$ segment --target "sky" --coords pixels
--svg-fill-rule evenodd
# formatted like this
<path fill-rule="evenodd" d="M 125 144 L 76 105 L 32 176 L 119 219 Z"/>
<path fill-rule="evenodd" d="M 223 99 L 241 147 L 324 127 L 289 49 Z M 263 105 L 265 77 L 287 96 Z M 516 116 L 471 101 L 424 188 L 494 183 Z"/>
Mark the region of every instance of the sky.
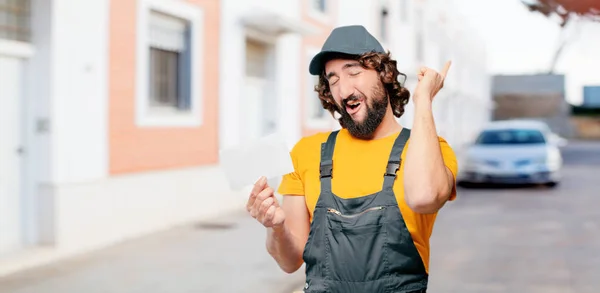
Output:
<path fill-rule="evenodd" d="M 488 70 L 493 74 L 525 74 L 546 73 L 550 66 L 552 58 L 560 39 L 560 29 L 557 21 L 549 19 L 538 13 L 529 12 L 520 0 L 454 0 L 456 7 L 480 37 L 485 41 L 488 57 Z M 580 36 L 566 48 L 557 65 L 556 72 L 565 74 L 566 82 L 567 100 L 575 105 L 582 102 L 582 85 L 600 85 L 600 36 L 600 23 L 588 24 L 581 25 L 580 33 L 573 36 Z"/>

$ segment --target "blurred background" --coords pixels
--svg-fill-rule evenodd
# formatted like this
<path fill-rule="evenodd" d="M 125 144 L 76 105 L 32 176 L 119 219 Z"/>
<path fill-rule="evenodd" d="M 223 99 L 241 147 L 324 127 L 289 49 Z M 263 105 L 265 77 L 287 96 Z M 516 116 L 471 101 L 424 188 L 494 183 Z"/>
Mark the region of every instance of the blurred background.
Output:
<path fill-rule="evenodd" d="M 458 198 L 439 213 L 432 239 L 430 292 L 600 292 L 600 228 L 598 178 L 600 159 L 600 0 L 375 0 L 0 0 L 0 293 L 65 292 L 290 292 L 303 289 L 303 268 L 291 275 L 283 273 L 265 251 L 265 229 L 244 212 L 247 191 L 231 191 L 219 162 L 219 149 L 237 146 L 272 133 L 281 133 L 291 146 L 303 136 L 340 127 L 322 107 L 313 89 L 317 79 L 308 74 L 308 63 L 334 27 L 361 23 L 389 49 L 407 78 L 405 85 L 411 92 L 416 84 L 415 72 L 422 64 L 439 70 L 447 59 L 453 62 L 443 90 L 435 97 L 434 108 L 437 129 L 456 151 L 460 168 Z M 413 112 L 411 102 L 400 122 L 411 128 Z"/>

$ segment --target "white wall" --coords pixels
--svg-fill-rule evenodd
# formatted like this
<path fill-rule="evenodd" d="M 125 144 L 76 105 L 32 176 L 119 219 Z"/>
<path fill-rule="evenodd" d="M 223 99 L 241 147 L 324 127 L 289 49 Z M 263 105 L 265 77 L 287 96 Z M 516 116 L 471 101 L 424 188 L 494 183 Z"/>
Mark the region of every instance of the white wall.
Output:
<path fill-rule="evenodd" d="M 275 22 L 282 18 L 286 22 L 298 22 L 301 18 L 301 6 L 304 2 L 299 0 L 291 1 L 276 1 L 270 0 L 252 1 L 223 0 L 221 4 L 220 43 L 220 59 L 219 120 L 219 148 L 225 148 L 240 144 L 242 122 L 239 115 L 244 109 L 240 107 L 240 99 L 244 98 L 243 87 L 245 80 L 245 47 L 246 29 L 243 23 L 243 18 L 249 15 L 260 15 L 266 12 L 270 19 L 264 20 Z M 300 90 L 301 82 L 300 75 L 301 37 L 296 34 L 286 34 L 277 36 L 264 36 L 271 39 L 274 49 L 275 65 L 273 92 L 277 95 L 278 107 L 278 129 L 283 131 L 288 139 L 295 142 L 300 137 L 300 119 L 298 111 L 300 104 Z"/>
<path fill-rule="evenodd" d="M 438 0 L 425 3 L 426 19 L 426 46 L 431 48 L 426 57 L 426 65 L 441 70 L 446 61 L 451 60 L 452 64 L 443 90 L 436 99 L 436 122 L 441 135 L 458 151 L 467 143 L 471 141 L 484 123 L 489 120 L 491 111 L 491 97 L 489 79 L 486 64 L 486 51 L 479 36 L 468 25 L 454 7 L 451 0 L 447 1 Z"/>
<path fill-rule="evenodd" d="M 227 185 L 223 171 L 215 166 L 124 175 L 105 179 L 86 184 L 64 184 L 54 189 L 55 206 L 57 217 L 54 241 L 59 249 L 77 252 L 93 249 L 164 229 L 202 219 L 214 217 L 225 214 L 229 211 L 239 210 L 244 207 L 247 190 L 234 193 L 223 187 Z"/>
<path fill-rule="evenodd" d="M 108 115 L 107 111 L 108 99 L 108 60 L 109 0 L 95 0 L 83 2 L 74 0 L 55 0 L 49 1 L 35 0 L 32 13 L 34 36 L 33 42 L 36 52 L 30 63 L 29 85 L 32 90 L 30 94 L 29 117 L 30 126 L 29 143 L 36 147 L 31 152 L 29 180 L 28 184 L 34 188 L 24 196 L 28 206 L 32 206 L 27 229 L 29 243 L 53 244 L 57 242 L 60 236 L 62 209 L 58 209 L 60 205 L 70 203 L 62 201 L 58 189 L 61 185 L 102 179 L 106 177 L 109 159 L 108 154 Z M 45 125 L 46 129 L 38 129 Z M 80 215 L 86 214 L 79 211 Z"/>
<path fill-rule="evenodd" d="M 388 22 L 390 37 L 389 35 L 390 42 L 389 40 L 390 47 L 395 49 L 391 52 L 393 57 L 398 63 L 398 68 L 400 72 L 413 76 L 417 70 L 416 66 L 419 65 L 415 61 L 416 56 L 415 51 L 416 47 L 416 43 L 414 25 L 417 16 L 415 12 L 416 5 L 413 0 L 399 0 L 388 4 L 388 10 L 390 14 L 388 17 L 389 24 Z M 401 8 L 400 1 L 406 1 L 406 6 L 408 10 L 406 14 L 407 18 L 406 20 L 401 17 Z"/>
<path fill-rule="evenodd" d="M 379 1 L 348 0 L 340 0 L 338 10 L 338 20 L 335 26 L 358 25 L 362 25 L 372 34 L 379 39 L 379 33 L 380 31 L 378 18 L 373 16 L 379 15 L 380 11 L 379 7 L 380 7 Z"/>
<path fill-rule="evenodd" d="M 240 138 L 240 115 L 237 114 L 243 110 L 240 106 L 239 97 L 243 94 L 242 87 L 244 79 L 245 69 L 245 53 L 243 48 L 245 47 L 245 41 L 243 37 L 244 31 L 243 27 L 239 22 L 240 8 L 244 5 L 239 2 L 231 0 L 221 0 L 220 28 L 219 81 L 219 147 L 224 148 L 229 147 L 238 143 Z"/>
<path fill-rule="evenodd" d="M 302 66 L 302 53 L 301 49 L 302 37 L 298 35 L 288 35 L 278 39 L 276 46 L 276 66 L 275 70 L 276 76 L 276 98 L 278 101 L 278 107 L 277 111 L 278 117 L 278 125 L 280 132 L 285 138 L 289 145 L 293 146 L 301 137 L 302 122 L 301 111 L 300 113 L 302 99 L 301 95 L 302 91 L 302 73 L 309 69 Z"/>
<path fill-rule="evenodd" d="M 24 103 L 24 117 L 23 137 L 26 147 L 24 155 L 25 159 L 21 197 L 24 241 L 26 245 L 52 241 L 54 228 L 57 224 L 55 216 L 56 199 L 52 185 L 102 178 L 106 176 L 108 160 L 107 122 L 108 86 L 107 82 L 108 54 L 108 0 L 95 0 L 83 2 L 74 0 L 33 0 L 32 5 L 32 43 L 33 53 L 26 63 L 24 92 L 22 99 Z"/>
<path fill-rule="evenodd" d="M 75 182 L 103 178 L 107 175 L 108 156 L 107 115 L 108 95 L 107 70 L 109 65 L 108 58 L 109 0 L 54 0 L 52 10 L 52 45 L 50 60 L 50 75 L 45 77 L 50 79 L 50 98 L 51 102 L 50 115 L 52 182 L 57 183 Z"/>

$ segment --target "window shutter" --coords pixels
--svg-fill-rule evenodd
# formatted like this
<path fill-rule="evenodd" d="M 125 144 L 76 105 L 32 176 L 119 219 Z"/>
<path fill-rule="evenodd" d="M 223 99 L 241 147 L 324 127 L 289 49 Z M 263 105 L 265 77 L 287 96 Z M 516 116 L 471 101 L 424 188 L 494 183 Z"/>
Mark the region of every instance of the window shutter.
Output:
<path fill-rule="evenodd" d="M 182 52 L 186 50 L 187 23 L 186 21 L 175 17 L 152 11 L 150 15 L 149 43 L 151 47 L 169 51 Z"/>

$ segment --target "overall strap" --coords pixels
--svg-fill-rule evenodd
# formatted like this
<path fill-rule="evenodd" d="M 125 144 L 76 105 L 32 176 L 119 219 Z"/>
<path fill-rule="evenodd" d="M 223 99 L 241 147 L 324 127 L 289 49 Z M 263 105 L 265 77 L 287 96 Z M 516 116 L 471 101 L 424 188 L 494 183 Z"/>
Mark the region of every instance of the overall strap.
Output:
<path fill-rule="evenodd" d="M 396 174 L 400 167 L 402 162 L 401 155 L 406 143 L 410 136 L 410 129 L 404 128 L 402 130 L 396 139 L 390 154 L 384 175 L 383 189 L 389 188 L 391 189 L 397 176 Z"/>
<path fill-rule="evenodd" d="M 330 134 L 326 142 L 321 144 L 321 152 L 320 171 L 321 189 L 321 193 L 326 191 L 331 192 L 331 183 L 332 175 L 333 163 L 332 159 L 335 146 L 336 138 L 339 131 L 334 131 L 330 133 Z"/>

